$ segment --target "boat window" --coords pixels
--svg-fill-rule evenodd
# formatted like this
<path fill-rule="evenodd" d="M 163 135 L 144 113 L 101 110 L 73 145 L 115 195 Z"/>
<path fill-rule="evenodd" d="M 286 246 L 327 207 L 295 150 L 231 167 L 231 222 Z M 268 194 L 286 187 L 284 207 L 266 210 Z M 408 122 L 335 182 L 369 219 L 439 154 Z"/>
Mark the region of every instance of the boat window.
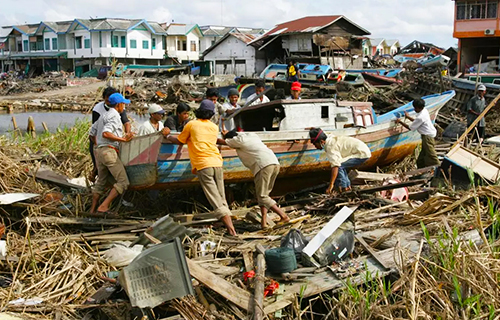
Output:
<path fill-rule="evenodd" d="M 364 116 L 364 120 L 365 126 L 371 125 L 373 124 L 372 115 L 370 114 L 365 114 Z"/>
<path fill-rule="evenodd" d="M 326 106 L 321 106 L 321 117 L 322 119 L 329 118 L 329 107 L 328 105 Z"/>
<path fill-rule="evenodd" d="M 493 84 L 500 84 L 500 79 L 494 79 L 493 82 Z"/>

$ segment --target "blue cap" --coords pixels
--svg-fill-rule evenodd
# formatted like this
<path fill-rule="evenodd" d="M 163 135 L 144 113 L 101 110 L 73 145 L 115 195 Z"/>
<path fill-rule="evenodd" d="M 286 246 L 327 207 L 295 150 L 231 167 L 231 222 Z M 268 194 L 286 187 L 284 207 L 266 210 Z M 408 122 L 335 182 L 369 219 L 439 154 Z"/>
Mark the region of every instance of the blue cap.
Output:
<path fill-rule="evenodd" d="M 200 105 L 199 110 L 215 111 L 215 106 L 213 102 L 210 100 L 206 99 L 202 101 Z"/>
<path fill-rule="evenodd" d="M 118 93 L 113 93 L 115 94 L 110 95 L 108 99 L 110 105 L 115 105 L 121 103 L 130 104 L 130 100 L 124 98 L 122 94 Z"/>

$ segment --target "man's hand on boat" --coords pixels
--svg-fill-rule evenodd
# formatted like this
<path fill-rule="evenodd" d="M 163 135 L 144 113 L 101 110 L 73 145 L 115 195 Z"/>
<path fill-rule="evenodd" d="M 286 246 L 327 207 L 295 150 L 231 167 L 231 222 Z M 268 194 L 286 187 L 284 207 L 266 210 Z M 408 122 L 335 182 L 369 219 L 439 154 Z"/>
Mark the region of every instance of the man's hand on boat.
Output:
<path fill-rule="evenodd" d="M 136 134 L 132 132 L 128 132 L 130 133 L 127 133 L 124 137 L 125 142 L 131 141 L 135 135 Z"/>
<path fill-rule="evenodd" d="M 165 136 L 168 136 L 169 135 L 171 131 L 170 128 L 166 127 L 164 127 L 161 132 L 163 132 L 161 133 Z"/>

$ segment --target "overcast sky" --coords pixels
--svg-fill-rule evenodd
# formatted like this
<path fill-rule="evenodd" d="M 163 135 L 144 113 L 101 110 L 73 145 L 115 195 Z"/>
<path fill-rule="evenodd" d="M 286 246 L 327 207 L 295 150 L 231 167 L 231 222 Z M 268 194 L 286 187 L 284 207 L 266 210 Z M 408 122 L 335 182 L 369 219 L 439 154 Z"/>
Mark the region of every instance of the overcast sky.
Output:
<path fill-rule="evenodd" d="M 0 25 L 35 23 L 42 21 L 72 20 L 76 18 L 103 17 L 128 18 L 143 18 L 159 22 L 196 23 L 200 25 L 225 25 L 247 27 L 261 27 L 269 29 L 276 24 L 310 15 L 344 15 L 349 19 L 371 32 L 373 38 L 399 39 L 403 46 L 416 39 L 423 42 L 430 42 L 442 47 L 456 46 L 457 40 L 452 37 L 453 27 L 454 2 L 449 0 L 348 0 L 235 0 L 33 0 L 1 0 Z"/>

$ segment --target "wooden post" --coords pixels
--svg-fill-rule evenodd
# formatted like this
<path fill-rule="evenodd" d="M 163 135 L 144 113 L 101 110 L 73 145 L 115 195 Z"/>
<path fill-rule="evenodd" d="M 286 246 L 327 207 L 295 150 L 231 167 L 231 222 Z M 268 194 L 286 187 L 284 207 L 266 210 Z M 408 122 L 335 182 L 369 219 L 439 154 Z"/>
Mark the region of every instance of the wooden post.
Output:
<path fill-rule="evenodd" d="M 48 127 L 45 122 L 42 122 L 42 127 L 43 127 L 45 132 L 48 133 L 49 131 Z"/>
<path fill-rule="evenodd" d="M 479 81 L 479 76 L 481 67 L 482 59 L 482 55 L 480 55 L 480 61 L 479 59 L 478 69 L 476 75 L 476 82 L 475 87 L 474 94 L 477 94 L 477 89 Z"/>
<path fill-rule="evenodd" d="M 451 150 L 463 141 L 467 136 L 475 127 L 479 122 L 487 113 L 490 109 L 494 107 L 500 99 L 500 94 L 498 94 L 490 103 L 485 109 L 474 121 L 467 129 L 463 134 L 453 145 L 450 149 Z"/>
<path fill-rule="evenodd" d="M 27 130 L 28 134 L 29 132 L 33 138 L 36 138 L 35 125 L 35 124 L 34 120 L 32 116 L 29 116 L 28 121 Z"/>
<path fill-rule="evenodd" d="M 261 320 L 265 317 L 263 305 L 264 296 L 265 274 L 265 267 L 266 269 L 265 263 L 264 254 L 259 252 L 257 256 L 256 272 L 256 276 L 254 296 L 254 320 Z"/>
<path fill-rule="evenodd" d="M 12 116 L 12 119 L 14 131 L 17 131 L 18 129 L 17 121 L 16 120 L 15 116 Z"/>

